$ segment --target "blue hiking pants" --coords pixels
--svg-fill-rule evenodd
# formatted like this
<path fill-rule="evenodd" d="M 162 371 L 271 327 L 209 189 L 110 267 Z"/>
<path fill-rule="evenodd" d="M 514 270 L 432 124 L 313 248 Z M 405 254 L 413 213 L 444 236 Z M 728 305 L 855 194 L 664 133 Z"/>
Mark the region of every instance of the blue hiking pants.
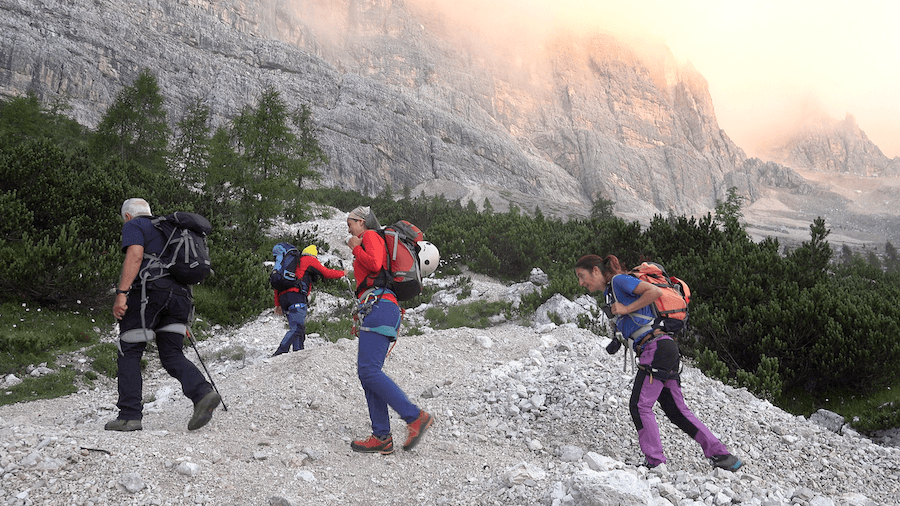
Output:
<path fill-rule="evenodd" d="M 291 347 L 296 351 L 303 350 L 305 341 L 305 320 L 307 316 L 307 304 L 303 303 L 297 303 L 288 307 L 286 314 L 289 326 L 289 330 L 285 335 L 275 353 L 280 354 L 287 353 Z"/>
<path fill-rule="evenodd" d="M 395 410 L 405 422 L 411 423 L 418 417 L 420 409 L 407 398 L 406 394 L 382 370 L 393 337 L 370 331 L 360 330 L 358 338 L 359 345 L 357 366 L 359 379 L 364 391 L 372 427 L 372 433 L 377 436 L 384 436 L 391 433 L 388 406 Z M 382 299 L 375 303 L 371 311 L 361 323 L 361 327 L 374 328 L 386 326 L 398 329 L 400 322 L 400 309 L 393 302 Z"/>

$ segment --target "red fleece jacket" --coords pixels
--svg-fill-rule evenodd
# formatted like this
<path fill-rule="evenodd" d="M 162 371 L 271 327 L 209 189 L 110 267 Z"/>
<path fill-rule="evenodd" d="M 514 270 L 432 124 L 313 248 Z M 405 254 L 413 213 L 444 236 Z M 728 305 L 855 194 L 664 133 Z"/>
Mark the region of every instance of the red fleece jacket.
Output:
<path fill-rule="evenodd" d="M 383 268 L 385 264 L 387 252 L 385 243 L 382 237 L 374 230 L 366 230 L 361 237 L 362 239 L 362 244 L 353 249 L 354 260 L 353 265 L 355 279 L 357 283 L 357 292 L 360 287 L 370 288 L 375 281 L 370 276 L 375 277 Z M 391 301 L 397 304 L 396 297 L 390 292 L 386 292 L 383 298 Z"/>
<path fill-rule="evenodd" d="M 345 275 L 345 271 L 331 269 L 326 267 L 321 264 L 316 256 L 308 255 L 301 255 L 300 260 L 295 271 L 297 279 L 301 279 L 308 269 L 312 269 L 320 274 L 327 279 L 336 279 Z M 282 291 L 274 290 L 274 296 L 275 306 L 280 306 L 279 298 L 283 293 L 292 292 L 300 292 L 300 287 L 292 287 Z M 312 283 L 309 284 L 306 294 L 307 298 L 312 288 Z"/>

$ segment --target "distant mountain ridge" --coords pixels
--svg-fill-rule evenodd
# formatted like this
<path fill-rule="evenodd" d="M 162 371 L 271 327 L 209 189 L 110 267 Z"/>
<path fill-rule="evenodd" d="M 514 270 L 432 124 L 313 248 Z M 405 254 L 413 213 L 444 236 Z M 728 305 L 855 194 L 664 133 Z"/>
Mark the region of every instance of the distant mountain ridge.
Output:
<path fill-rule="evenodd" d="M 799 188 L 796 174 L 784 166 L 760 171 L 761 161 L 748 158 L 718 126 L 706 81 L 691 65 L 677 65 L 667 48 L 657 45 L 634 46 L 602 33 L 583 37 L 559 32 L 542 41 L 519 40 L 517 44 L 487 49 L 499 36 L 463 33 L 444 16 L 423 9 L 417 0 L 312 0 L 288 2 L 269 0 L 111 0 L 70 3 L 57 0 L 0 0 L 0 94 L 11 96 L 34 90 L 43 100 L 65 99 L 77 120 L 93 127 L 118 92 L 146 66 L 156 74 L 174 123 L 189 103 L 200 97 L 211 107 L 215 123 L 226 121 L 271 85 L 290 103 L 310 105 L 322 145 L 332 161 L 323 169 L 324 183 L 374 194 L 388 186 L 484 203 L 486 197 L 498 211 L 512 203 L 529 212 L 538 206 L 546 215 L 585 216 L 598 195 L 616 202 L 617 215 L 644 220 L 657 213 L 706 214 L 732 185 L 753 201 L 764 193 L 775 174 L 785 175 L 774 184 Z"/>
<path fill-rule="evenodd" d="M 822 118 L 807 122 L 800 131 L 766 147 L 766 155 L 772 160 L 791 167 L 852 174 L 864 176 L 900 176 L 900 157 L 888 158 L 866 135 L 859 127 L 852 115 L 848 114 L 844 120 Z"/>

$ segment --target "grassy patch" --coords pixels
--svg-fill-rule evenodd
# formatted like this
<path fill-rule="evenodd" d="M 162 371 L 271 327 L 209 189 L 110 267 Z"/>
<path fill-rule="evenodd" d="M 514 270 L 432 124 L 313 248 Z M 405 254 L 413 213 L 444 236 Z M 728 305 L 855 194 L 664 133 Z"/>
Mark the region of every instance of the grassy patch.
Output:
<path fill-rule="evenodd" d="M 84 350 L 85 355 L 92 359 L 91 366 L 93 370 L 110 378 L 116 378 L 117 372 L 117 361 L 118 349 L 115 343 L 101 343 L 96 345 L 89 347 Z"/>
<path fill-rule="evenodd" d="M 112 319 L 106 312 L 89 308 L 78 307 L 50 310 L 38 307 L 33 308 L 25 304 L 7 302 L 0 304 L 0 375 L 21 374 L 30 365 L 46 362 L 51 363 L 62 353 L 76 350 L 99 340 L 99 331 L 112 323 Z"/>
<path fill-rule="evenodd" d="M 402 337 L 403 335 L 410 336 L 416 336 L 424 334 L 423 330 L 417 326 L 408 326 L 404 323 L 401 327 L 399 333 Z"/>
<path fill-rule="evenodd" d="M 246 358 L 246 350 L 243 346 L 237 345 L 232 345 L 219 350 L 214 357 L 218 360 L 224 359 L 234 361 L 244 361 Z"/>
<path fill-rule="evenodd" d="M 38 377 L 26 376 L 22 383 L 5 389 L 0 396 L 0 406 L 25 401 L 31 401 L 39 399 L 50 399 L 67 395 L 77 391 L 76 381 L 76 371 L 69 368 L 64 368 L 56 372 Z"/>
<path fill-rule="evenodd" d="M 352 319 L 348 316 L 343 318 L 331 318 L 320 320 L 307 321 L 306 329 L 308 334 L 316 333 L 331 342 L 335 342 L 339 339 L 344 338 L 351 338 Z"/>
<path fill-rule="evenodd" d="M 431 322 L 432 329 L 444 329 L 464 327 L 479 328 L 487 328 L 491 326 L 490 316 L 505 315 L 508 320 L 511 316 L 511 304 L 504 302 L 488 302 L 480 301 L 464 305 L 454 306 L 444 309 L 437 307 L 428 308 L 425 313 L 425 317 Z"/>

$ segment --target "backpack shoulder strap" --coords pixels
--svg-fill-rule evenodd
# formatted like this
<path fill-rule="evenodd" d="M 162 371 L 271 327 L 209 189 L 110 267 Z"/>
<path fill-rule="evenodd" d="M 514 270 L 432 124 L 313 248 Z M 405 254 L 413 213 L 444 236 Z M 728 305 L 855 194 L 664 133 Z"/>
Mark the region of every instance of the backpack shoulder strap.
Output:
<path fill-rule="evenodd" d="M 640 327 L 630 335 L 629 338 L 634 339 L 646 333 L 647 331 L 652 330 L 652 325 L 656 318 L 649 316 L 637 312 L 633 312 L 626 315 L 617 315 L 620 317 L 629 317 Z M 616 297 L 614 283 L 615 279 L 624 274 L 617 274 L 610 280 L 609 287 L 607 292 L 608 296 L 608 303 L 618 302 L 621 303 Z M 650 305 L 651 309 L 656 308 L 652 302 Z M 626 274 L 627 275 L 634 277 L 631 273 Z"/>

